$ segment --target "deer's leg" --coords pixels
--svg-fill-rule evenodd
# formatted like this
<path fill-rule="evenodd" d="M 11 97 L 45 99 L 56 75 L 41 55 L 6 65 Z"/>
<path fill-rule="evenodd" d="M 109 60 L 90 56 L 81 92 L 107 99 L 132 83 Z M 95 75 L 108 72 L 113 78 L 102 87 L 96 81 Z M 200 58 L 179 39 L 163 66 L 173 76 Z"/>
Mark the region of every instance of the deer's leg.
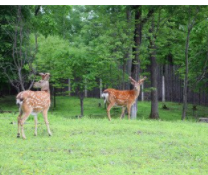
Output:
<path fill-rule="evenodd" d="M 50 130 L 49 124 L 47 116 L 48 113 L 48 109 L 43 111 L 43 116 L 45 121 L 45 125 L 46 124 L 49 136 L 52 136 L 52 134 Z"/>
<path fill-rule="evenodd" d="M 131 109 L 131 105 L 128 105 L 127 108 L 128 114 L 128 118 L 130 121 Z"/>
<path fill-rule="evenodd" d="M 107 113 L 109 121 L 111 121 L 110 111 L 111 109 L 114 105 L 114 103 L 110 103 L 107 108 Z"/>
<path fill-rule="evenodd" d="M 37 136 L 37 126 L 38 118 L 37 120 L 37 115 L 38 114 L 34 115 L 35 128 L 34 136 Z"/>
<path fill-rule="evenodd" d="M 17 118 L 18 129 L 17 138 L 20 138 L 20 123 L 22 114 L 23 114 L 21 110 L 20 111 L 20 112 Z"/>
<path fill-rule="evenodd" d="M 21 128 L 22 138 L 25 139 L 26 139 L 26 137 L 24 131 L 24 124 L 27 119 L 29 116 L 31 112 L 30 110 L 29 112 L 25 112 L 23 115 L 22 119 L 20 121 Z"/>
<path fill-rule="evenodd" d="M 120 118 L 121 119 L 123 119 L 125 114 L 125 111 L 126 107 L 122 107 L 122 112 Z"/>

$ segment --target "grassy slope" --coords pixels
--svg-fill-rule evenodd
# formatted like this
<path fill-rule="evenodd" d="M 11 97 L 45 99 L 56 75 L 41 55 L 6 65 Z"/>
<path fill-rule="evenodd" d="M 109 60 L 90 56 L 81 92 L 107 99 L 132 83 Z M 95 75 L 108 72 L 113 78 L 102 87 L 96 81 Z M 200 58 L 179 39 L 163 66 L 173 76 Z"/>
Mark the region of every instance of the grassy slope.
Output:
<path fill-rule="evenodd" d="M 17 128 L 17 124 L 10 124 L 11 121 L 16 121 L 17 114 L 9 113 L 0 114 L 0 174 L 73 174 L 77 175 L 82 174 L 120 174 L 156 174 L 161 175 L 174 174 L 195 174 L 207 174 L 208 170 L 208 154 L 207 150 L 208 144 L 208 140 L 207 135 L 208 131 L 208 127 L 206 123 L 199 123 L 188 121 L 180 122 L 181 110 L 181 106 L 174 103 L 167 103 L 171 109 L 167 111 L 160 110 L 160 116 L 163 121 L 144 120 L 149 114 L 150 102 L 139 103 L 139 120 L 119 120 L 117 116 L 121 115 L 116 110 L 112 111 L 113 117 L 112 123 L 107 120 L 106 113 L 103 108 L 98 108 L 98 102 L 103 102 L 99 99 L 85 99 L 85 117 L 81 119 L 76 119 L 75 115 L 79 115 L 79 102 L 77 98 L 58 97 L 57 110 L 52 110 L 49 114 L 49 119 L 53 136 L 48 138 L 46 129 L 41 115 L 39 116 L 38 137 L 33 137 L 34 127 L 32 116 L 27 122 L 24 129 L 28 140 L 16 139 Z M 1 109 L 16 111 L 16 107 L 10 103 L 15 101 L 11 98 L 4 101 L 0 100 Z M 200 107 L 200 116 L 208 110 L 204 107 Z M 189 114 L 192 114 L 190 109 Z"/>

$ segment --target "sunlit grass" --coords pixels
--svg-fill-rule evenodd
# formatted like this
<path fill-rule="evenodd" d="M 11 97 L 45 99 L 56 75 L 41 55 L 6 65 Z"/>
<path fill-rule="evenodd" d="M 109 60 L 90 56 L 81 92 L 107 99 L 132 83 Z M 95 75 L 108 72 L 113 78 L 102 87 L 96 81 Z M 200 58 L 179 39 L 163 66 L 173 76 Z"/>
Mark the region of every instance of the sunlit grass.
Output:
<path fill-rule="evenodd" d="M 34 124 L 32 116 L 25 125 L 26 140 L 16 138 L 17 130 L 16 119 L 18 114 L 10 113 L 0 113 L 0 175 L 21 174 L 72 174 L 76 175 L 87 174 L 110 174 L 114 175 L 141 174 L 166 175 L 170 174 L 174 175 L 187 174 L 191 175 L 202 174 L 207 174 L 208 170 L 208 154 L 207 150 L 208 144 L 208 125 L 205 123 L 199 123 L 193 118 L 191 108 L 189 111 L 189 121 L 180 121 L 181 115 L 181 105 L 174 103 L 167 103 L 169 110 L 162 110 L 162 103 L 159 111 L 161 120 L 147 120 L 150 110 L 150 102 L 141 102 L 137 105 L 139 106 L 138 120 L 127 120 L 127 115 L 124 120 L 118 119 L 121 111 L 117 112 L 117 110 L 112 111 L 112 121 L 108 122 L 102 99 L 89 98 L 84 100 L 85 104 L 85 115 L 82 119 L 77 119 L 76 115 L 80 115 L 79 100 L 75 97 L 58 97 L 57 102 L 57 108 L 49 112 L 49 116 L 50 126 L 53 133 L 52 137 L 48 136 L 46 127 L 43 121 L 41 113 L 39 116 L 38 133 L 37 137 L 33 136 L 34 132 Z M 4 99 L 5 103 L 0 105 L 2 110 L 17 111 L 17 107 L 11 103 L 13 100 Z M 102 103 L 102 107 L 98 107 L 98 103 Z M 205 113 L 207 109 L 201 106 Z M 198 111 L 202 115 L 202 111 Z"/>

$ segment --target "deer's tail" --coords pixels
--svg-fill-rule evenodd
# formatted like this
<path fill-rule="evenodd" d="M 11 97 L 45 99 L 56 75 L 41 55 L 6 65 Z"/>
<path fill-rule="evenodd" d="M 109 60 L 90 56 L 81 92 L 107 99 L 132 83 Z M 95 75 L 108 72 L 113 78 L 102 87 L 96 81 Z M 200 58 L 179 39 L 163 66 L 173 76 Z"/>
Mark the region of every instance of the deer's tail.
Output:
<path fill-rule="evenodd" d="M 20 92 L 16 97 L 16 104 L 19 106 L 21 106 L 23 102 L 24 99 L 23 92 Z"/>
<path fill-rule="evenodd" d="M 109 93 L 106 91 L 104 91 L 101 95 L 102 98 L 104 98 L 104 103 L 106 103 L 108 101 Z"/>

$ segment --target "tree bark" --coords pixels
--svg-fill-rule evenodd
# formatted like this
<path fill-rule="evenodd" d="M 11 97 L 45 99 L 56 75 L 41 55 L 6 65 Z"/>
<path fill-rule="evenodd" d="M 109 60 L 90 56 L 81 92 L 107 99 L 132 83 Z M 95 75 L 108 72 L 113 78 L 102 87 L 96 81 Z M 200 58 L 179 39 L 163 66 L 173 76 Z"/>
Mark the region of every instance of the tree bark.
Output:
<path fill-rule="evenodd" d="M 158 70 L 157 72 L 158 67 L 157 69 L 157 64 L 155 55 L 155 51 L 153 51 L 153 53 L 151 55 L 151 86 L 153 89 L 151 91 L 151 112 L 149 118 L 153 119 L 157 119 L 159 118 L 158 107 L 158 97 L 157 80 L 157 76 Z"/>
<path fill-rule="evenodd" d="M 100 98 L 103 98 L 101 97 L 102 91 L 102 87 L 103 87 L 102 83 L 102 79 L 100 79 L 100 88 L 99 86 L 100 90 Z"/>
<path fill-rule="evenodd" d="M 131 77 L 137 81 L 138 81 L 139 77 L 140 62 L 139 59 L 139 47 L 141 43 L 142 33 L 142 26 L 140 21 L 141 19 L 141 8 L 140 6 L 136 6 L 135 9 L 135 22 L 134 39 L 133 56 L 131 72 Z M 136 119 L 137 113 L 137 104 L 138 100 L 136 99 L 135 103 L 132 105 L 131 112 L 131 119 Z"/>
<path fill-rule="evenodd" d="M 54 86 L 53 88 L 53 92 L 54 104 L 54 108 L 56 108 L 56 90 Z"/>
<path fill-rule="evenodd" d="M 87 84 L 87 80 L 85 78 L 84 83 L 85 83 L 85 87 L 84 94 L 86 98 L 88 95 Z"/>
<path fill-rule="evenodd" d="M 186 42 L 185 49 L 185 67 L 186 67 L 184 80 L 183 97 L 183 103 L 182 120 L 184 120 L 186 118 L 187 106 L 188 88 L 188 79 L 189 67 L 188 63 L 189 65 L 189 56 L 188 58 L 189 51 L 189 47 L 190 35 L 193 28 L 195 24 L 195 21 L 197 17 L 197 15 L 199 11 L 199 9 L 197 8 L 193 18 L 192 17 L 192 20 L 190 16 L 187 17 L 189 17 L 187 28 L 188 29 L 187 32 Z M 188 16 L 190 14 L 191 7 L 189 7 L 189 11 Z"/>
<path fill-rule="evenodd" d="M 132 66 L 131 70 L 131 74 L 132 78 L 138 81 L 139 77 L 140 66 L 139 53 L 139 48 L 142 42 L 142 30 L 143 26 L 149 18 L 150 17 L 151 17 L 154 12 L 153 8 L 149 10 L 147 16 L 144 18 L 142 18 L 142 6 L 138 5 L 134 5 L 136 6 L 132 6 L 135 11 L 135 22 L 134 39 L 134 45 L 132 50 L 133 52 Z M 137 99 L 131 109 L 131 118 L 134 119 L 136 118 L 137 112 L 137 105 L 138 99 Z"/>
<path fill-rule="evenodd" d="M 68 95 L 71 96 L 71 82 L 69 77 L 68 80 Z"/>
<path fill-rule="evenodd" d="M 131 70 L 132 62 L 131 55 L 132 51 L 132 47 L 131 44 L 127 50 L 126 56 L 125 60 L 126 59 L 125 69 L 127 74 L 130 75 L 131 75 Z M 131 33 L 130 31 L 132 27 L 131 24 L 131 7 L 128 7 L 126 10 L 126 18 L 128 26 L 127 36 L 130 38 L 131 37 Z M 131 89 L 130 88 L 130 87 L 129 83 L 125 83 L 124 89 L 127 90 Z"/>
<path fill-rule="evenodd" d="M 141 86 L 141 101 L 144 101 L 144 82 Z"/>
<path fill-rule="evenodd" d="M 125 72 L 126 66 L 126 62 L 124 57 L 122 69 L 123 72 L 122 77 L 122 90 L 125 90 L 125 74 L 126 70 Z"/>
<path fill-rule="evenodd" d="M 183 108 L 182 115 L 182 119 L 183 121 L 186 117 L 187 107 L 187 99 L 188 91 L 187 93 L 188 89 L 188 71 L 189 71 L 188 67 L 189 69 L 188 65 L 189 59 L 188 61 L 188 56 L 189 42 L 190 34 L 191 30 L 189 29 L 188 28 L 188 32 L 187 36 L 186 41 L 185 58 L 185 65 L 186 67 L 184 80 L 183 95 Z"/>
<path fill-rule="evenodd" d="M 22 80 L 21 68 L 18 68 L 18 76 L 20 81 L 18 82 L 20 82 L 20 86 L 22 91 L 25 91 L 23 79 Z"/>
<path fill-rule="evenodd" d="M 152 119 L 159 119 L 158 106 L 158 95 L 157 82 L 158 70 L 158 66 L 156 60 L 156 47 L 154 42 L 155 38 L 154 36 L 153 39 L 149 38 L 150 42 L 150 49 L 152 50 L 150 54 L 151 66 L 151 89 L 152 87 L 151 94 L 151 112 L 149 118 Z M 154 29 L 154 19 L 152 19 L 152 25 L 151 23 L 150 33 L 153 33 Z"/>
<path fill-rule="evenodd" d="M 162 102 L 165 102 L 165 76 L 163 74 L 162 79 Z"/>
<path fill-rule="evenodd" d="M 81 95 L 80 97 L 80 101 L 81 113 L 81 117 L 84 116 L 84 106 L 83 102 L 84 100 L 84 96 Z"/>
<path fill-rule="evenodd" d="M 80 98 L 81 111 L 81 116 L 85 115 L 84 114 L 83 103 L 84 98 Z"/>

